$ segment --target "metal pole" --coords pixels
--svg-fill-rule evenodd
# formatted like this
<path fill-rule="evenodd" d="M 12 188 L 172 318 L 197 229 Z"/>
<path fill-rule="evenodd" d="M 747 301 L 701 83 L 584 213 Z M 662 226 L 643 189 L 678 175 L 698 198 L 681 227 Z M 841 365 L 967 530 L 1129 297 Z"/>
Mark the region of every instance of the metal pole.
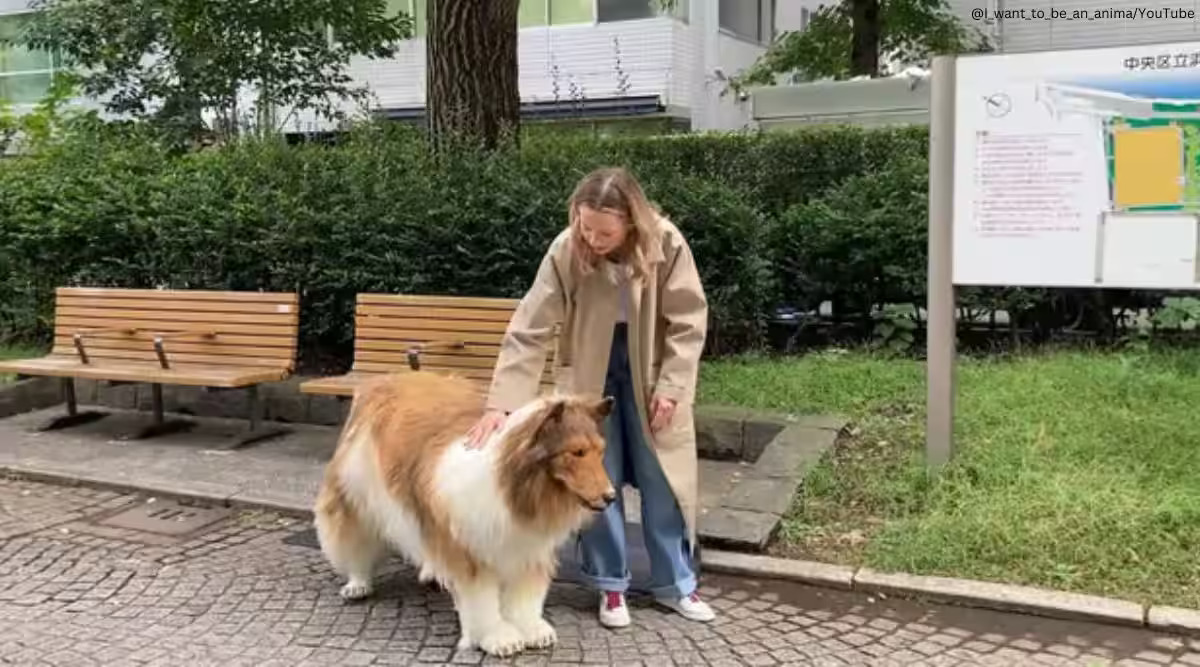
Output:
<path fill-rule="evenodd" d="M 955 96 L 955 56 L 939 56 L 934 59 L 932 71 L 931 106 L 929 144 L 929 194 L 927 320 L 927 384 L 926 463 L 929 468 L 939 467 L 950 460 L 953 450 L 954 405 L 955 385 L 954 371 L 956 351 L 955 300 L 952 268 L 953 252 Z"/>

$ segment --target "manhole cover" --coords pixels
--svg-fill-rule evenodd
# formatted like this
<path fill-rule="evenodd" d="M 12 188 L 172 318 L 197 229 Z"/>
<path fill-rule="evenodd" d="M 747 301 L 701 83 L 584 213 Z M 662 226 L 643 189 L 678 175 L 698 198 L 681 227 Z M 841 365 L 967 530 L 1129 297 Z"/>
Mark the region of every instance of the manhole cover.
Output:
<path fill-rule="evenodd" d="M 101 525 L 171 536 L 187 534 L 210 525 L 230 515 L 231 510 L 224 508 L 193 507 L 173 501 L 155 500 L 121 512 L 96 522 Z"/>
<path fill-rule="evenodd" d="M 306 547 L 316 549 L 320 549 L 320 544 L 315 529 L 310 528 L 303 531 L 294 533 L 284 538 L 282 542 L 289 545 Z"/>

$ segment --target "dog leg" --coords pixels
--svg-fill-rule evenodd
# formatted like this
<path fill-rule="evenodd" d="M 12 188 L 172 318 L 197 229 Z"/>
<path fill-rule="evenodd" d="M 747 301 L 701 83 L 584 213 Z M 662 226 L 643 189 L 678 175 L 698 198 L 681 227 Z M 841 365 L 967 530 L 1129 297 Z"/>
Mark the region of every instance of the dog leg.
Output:
<path fill-rule="evenodd" d="M 359 600 L 367 597 L 373 592 L 372 579 L 376 567 L 386 553 L 386 547 L 380 539 L 364 527 L 357 517 L 350 511 L 343 511 L 336 523 L 322 512 L 316 513 L 315 522 L 319 542 L 326 557 L 335 571 L 348 580 L 340 590 L 341 596 L 347 600 Z"/>
<path fill-rule="evenodd" d="M 469 580 L 455 583 L 454 596 L 462 633 L 458 648 L 464 650 L 472 646 L 478 646 L 482 651 L 497 657 L 510 657 L 522 649 L 524 645 L 520 631 L 505 619 L 501 612 L 499 582 L 493 573 L 481 573 Z"/>
<path fill-rule="evenodd" d="M 526 647 L 535 648 L 547 648 L 557 643 L 557 635 L 555 629 L 544 619 L 544 604 L 551 582 L 551 578 L 548 572 L 542 568 L 535 567 L 529 569 L 509 583 L 502 592 L 502 614 L 520 631 Z"/>

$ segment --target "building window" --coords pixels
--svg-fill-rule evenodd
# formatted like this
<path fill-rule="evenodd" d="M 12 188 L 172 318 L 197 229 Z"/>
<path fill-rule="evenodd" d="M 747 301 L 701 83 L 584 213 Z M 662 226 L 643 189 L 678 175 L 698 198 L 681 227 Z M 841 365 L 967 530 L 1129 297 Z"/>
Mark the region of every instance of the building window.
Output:
<path fill-rule="evenodd" d="M 59 59 L 49 52 L 29 49 L 13 44 L 20 40 L 23 30 L 31 15 L 27 13 L 0 15 L 0 103 L 21 105 L 38 103 L 49 91 L 55 70 L 60 66 Z"/>
<path fill-rule="evenodd" d="M 653 4 L 654 0 L 597 0 L 597 21 L 602 22 L 611 22 L 651 18 L 657 15 L 656 9 Z"/>
<path fill-rule="evenodd" d="M 519 11 L 519 28 L 538 26 L 577 24 L 589 24 L 593 22 L 593 0 L 520 0 Z"/>
<path fill-rule="evenodd" d="M 552 25 L 559 25 L 589 23 L 593 23 L 593 0 L 549 0 L 549 14 L 548 23 Z"/>
<path fill-rule="evenodd" d="M 426 35 L 426 23 L 427 17 L 426 6 L 427 0 L 387 0 L 387 16 L 395 16 L 401 13 L 407 14 L 411 19 L 413 23 L 413 34 L 417 37 L 422 37 Z"/>
<path fill-rule="evenodd" d="M 774 39 L 774 30 L 775 0 L 719 0 L 719 24 L 722 29 L 741 38 L 754 42 L 768 43 Z"/>

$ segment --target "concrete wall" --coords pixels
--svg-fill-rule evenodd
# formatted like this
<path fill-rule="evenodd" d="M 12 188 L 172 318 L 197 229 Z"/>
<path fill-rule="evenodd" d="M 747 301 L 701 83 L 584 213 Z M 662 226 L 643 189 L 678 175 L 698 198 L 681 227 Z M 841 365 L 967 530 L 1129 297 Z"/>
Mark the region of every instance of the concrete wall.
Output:
<path fill-rule="evenodd" d="M 927 123 L 929 106 L 929 84 L 923 80 L 915 84 L 904 77 L 858 81 L 820 82 L 789 86 L 760 87 L 751 92 L 752 116 L 763 130 L 777 130 L 824 123 L 849 123 L 867 126 L 896 124 Z"/>

